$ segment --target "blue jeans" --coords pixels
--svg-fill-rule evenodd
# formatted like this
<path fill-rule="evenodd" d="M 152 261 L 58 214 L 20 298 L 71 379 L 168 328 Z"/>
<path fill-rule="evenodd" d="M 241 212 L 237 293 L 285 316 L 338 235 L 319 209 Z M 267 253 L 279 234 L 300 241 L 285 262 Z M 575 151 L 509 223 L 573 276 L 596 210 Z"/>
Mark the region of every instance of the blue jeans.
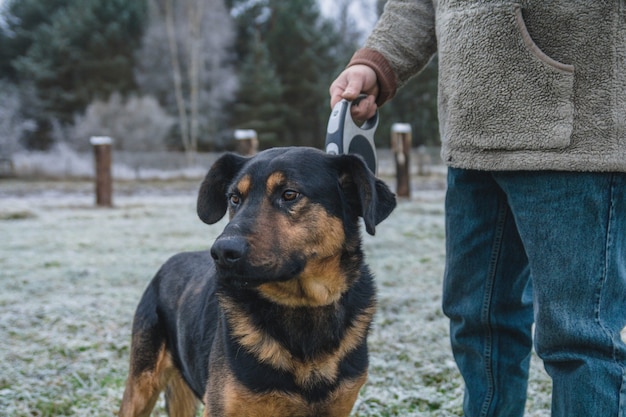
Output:
<path fill-rule="evenodd" d="M 512 172 L 484 172 L 449 168 L 446 202 L 446 247 L 447 253 L 443 305 L 445 314 L 450 318 L 451 342 L 455 359 L 465 381 L 464 413 L 468 417 L 489 416 L 516 417 L 524 414 L 531 347 L 533 343 L 532 326 L 535 322 L 534 346 L 553 382 L 552 417 L 626 417 L 626 344 L 621 340 L 620 332 L 626 325 L 626 173 Z"/>

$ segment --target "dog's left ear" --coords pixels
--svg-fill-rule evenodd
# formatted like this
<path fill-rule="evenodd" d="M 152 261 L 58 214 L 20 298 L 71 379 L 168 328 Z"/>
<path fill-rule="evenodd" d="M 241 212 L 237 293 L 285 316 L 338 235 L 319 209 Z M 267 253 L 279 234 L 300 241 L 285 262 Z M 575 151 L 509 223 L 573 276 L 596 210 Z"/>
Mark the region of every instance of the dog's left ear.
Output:
<path fill-rule="evenodd" d="M 349 201 L 357 206 L 358 213 L 364 220 L 366 231 L 371 235 L 375 235 L 375 226 L 387 218 L 396 206 L 396 200 L 395 196 L 384 182 L 379 179 L 371 172 L 362 158 L 355 155 L 348 154 L 339 156 L 338 159 L 340 174 L 339 180 L 342 188 L 348 197 Z"/>
<path fill-rule="evenodd" d="M 197 214 L 202 221 L 208 224 L 213 224 L 220 220 L 226 212 L 228 207 L 227 203 L 226 192 L 229 185 L 248 159 L 244 157 L 231 153 L 227 153 L 221 157 L 213 164 L 202 183 L 199 192 L 197 202 Z"/>

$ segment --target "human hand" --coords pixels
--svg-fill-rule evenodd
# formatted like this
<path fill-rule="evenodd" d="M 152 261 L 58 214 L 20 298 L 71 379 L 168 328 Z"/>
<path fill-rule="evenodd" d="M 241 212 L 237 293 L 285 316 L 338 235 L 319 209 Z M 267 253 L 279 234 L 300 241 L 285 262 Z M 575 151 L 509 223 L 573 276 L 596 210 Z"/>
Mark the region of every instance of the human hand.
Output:
<path fill-rule="evenodd" d="M 366 94 L 366 97 L 351 106 L 351 114 L 354 120 L 367 120 L 374 116 L 377 109 L 376 100 L 379 90 L 376 73 L 368 66 L 359 64 L 349 67 L 343 71 L 331 85 L 329 90 L 331 98 L 330 102 L 331 108 L 341 100 L 346 99 L 353 102 L 360 94 Z"/>

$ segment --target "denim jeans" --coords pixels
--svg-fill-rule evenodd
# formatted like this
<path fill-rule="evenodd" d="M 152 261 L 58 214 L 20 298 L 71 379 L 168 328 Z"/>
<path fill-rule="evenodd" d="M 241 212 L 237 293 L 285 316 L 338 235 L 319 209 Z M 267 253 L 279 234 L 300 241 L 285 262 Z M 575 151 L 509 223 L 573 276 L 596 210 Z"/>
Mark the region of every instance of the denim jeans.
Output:
<path fill-rule="evenodd" d="M 464 412 L 467 417 L 489 416 L 516 417 L 524 414 L 531 348 L 533 344 L 553 382 L 552 417 L 626 417 L 626 346 L 619 333 L 626 325 L 626 173 L 526 172 L 484 172 L 449 168 L 446 202 L 446 264 L 443 305 L 445 314 L 450 318 L 450 336 L 454 356 L 465 382 Z"/>

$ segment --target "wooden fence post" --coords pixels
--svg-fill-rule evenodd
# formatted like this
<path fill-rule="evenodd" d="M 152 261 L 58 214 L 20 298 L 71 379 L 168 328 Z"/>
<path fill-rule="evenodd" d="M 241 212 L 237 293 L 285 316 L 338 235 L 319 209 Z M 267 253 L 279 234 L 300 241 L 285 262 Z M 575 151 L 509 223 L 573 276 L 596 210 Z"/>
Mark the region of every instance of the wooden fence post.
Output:
<path fill-rule="evenodd" d="M 410 197 L 410 159 L 412 136 L 412 132 L 410 124 L 402 123 L 393 123 L 391 130 L 391 148 L 393 152 L 396 164 L 396 168 L 397 186 L 396 193 L 398 197 Z"/>
<path fill-rule="evenodd" d="M 90 143 L 94 146 L 95 166 L 95 183 L 96 205 L 104 207 L 112 207 L 112 186 L 111 163 L 111 148 L 112 140 L 110 137 L 102 136 L 95 136 L 90 138 Z"/>
<path fill-rule="evenodd" d="M 237 153 L 238 153 L 244 156 L 251 156 L 257 153 L 258 149 L 258 142 L 257 131 L 250 129 L 238 129 L 234 131 L 234 136 L 237 141 Z"/>

